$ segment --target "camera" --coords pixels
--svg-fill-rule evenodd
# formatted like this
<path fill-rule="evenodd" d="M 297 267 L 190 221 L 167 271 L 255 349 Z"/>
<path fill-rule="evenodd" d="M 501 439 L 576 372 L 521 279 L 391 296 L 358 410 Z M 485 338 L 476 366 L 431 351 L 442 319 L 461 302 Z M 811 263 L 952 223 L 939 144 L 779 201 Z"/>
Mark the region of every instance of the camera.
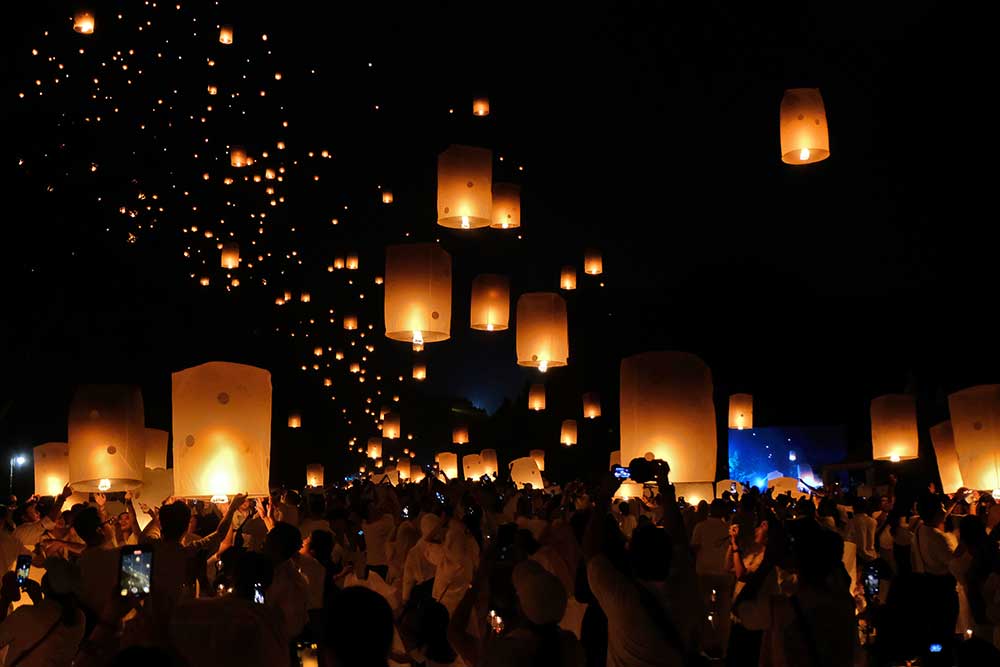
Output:
<path fill-rule="evenodd" d="M 642 457 L 633 459 L 629 464 L 628 469 L 632 481 L 639 483 L 653 483 L 665 485 L 669 483 L 668 479 L 670 468 L 668 463 L 660 459 L 656 459 L 648 460 Z"/>

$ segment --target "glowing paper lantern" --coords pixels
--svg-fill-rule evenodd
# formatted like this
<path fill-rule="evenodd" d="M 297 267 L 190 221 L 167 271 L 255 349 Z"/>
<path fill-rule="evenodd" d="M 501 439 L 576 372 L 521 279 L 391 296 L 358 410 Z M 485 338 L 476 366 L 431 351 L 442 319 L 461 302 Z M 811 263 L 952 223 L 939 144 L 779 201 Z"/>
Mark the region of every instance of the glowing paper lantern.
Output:
<path fill-rule="evenodd" d="M 386 336 L 390 339 L 421 344 L 446 340 L 450 337 L 451 301 L 451 256 L 436 243 L 389 245 L 386 250 L 386 263 L 384 313 Z"/>
<path fill-rule="evenodd" d="M 568 446 L 576 445 L 577 439 L 577 424 L 575 420 L 569 419 L 562 422 L 560 438 L 561 444 Z"/>
<path fill-rule="evenodd" d="M 167 499 L 175 495 L 174 484 L 174 469 L 154 468 L 147 466 L 143 473 L 143 482 L 141 487 L 132 490 L 133 498 L 153 507 L 159 507 Z M 145 513 L 140 511 L 136 518 L 141 530 L 145 528 L 152 519 Z"/>
<path fill-rule="evenodd" d="M 221 267 L 227 269 L 235 269 L 239 267 L 240 257 L 240 252 L 238 243 L 232 242 L 224 243 L 221 252 Z"/>
<path fill-rule="evenodd" d="M 798 165 L 816 162 L 826 159 L 830 154 L 827 118 L 822 97 L 818 88 L 795 88 L 786 90 L 781 102 L 779 126 L 780 134 L 781 158 L 784 163 Z"/>
<path fill-rule="evenodd" d="M 494 183 L 492 191 L 492 218 L 491 227 L 499 229 L 511 229 L 520 227 L 520 188 L 517 184 L 503 183 Z"/>
<path fill-rule="evenodd" d="M 626 467 L 633 459 L 649 456 L 667 461 L 671 469 L 670 476 L 671 482 L 695 482 L 715 479 L 717 443 L 712 379 L 710 370 L 701 359 L 691 353 L 659 351 L 639 354 L 622 360 L 620 374 L 620 408 L 621 460 Z"/>
<path fill-rule="evenodd" d="M 311 302 L 311 296 L 310 292 L 305 291 L 300 294 L 300 301 L 303 303 L 307 303 Z"/>
<path fill-rule="evenodd" d="M 508 326 L 509 312 L 509 281 L 505 276 L 494 274 L 480 274 L 473 280 L 472 287 L 470 313 L 470 322 L 471 328 L 476 330 L 495 331 L 506 330 Z"/>
<path fill-rule="evenodd" d="M 231 166 L 235 168 L 242 168 L 247 166 L 250 164 L 250 160 L 247 155 L 246 151 L 241 147 L 237 146 L 233 146 L 230 151 L 230 156 Z"/>
<path fill-rule="evenodd" d="M 457 426 L 453 428 L 453 444 L 467 444 L 469 441 L 469 435 L 468 428 L 464 426 Z"/>
<path fill-rule="evenodd" d="M 167 455 L 169 436 L 169 432 L 157 429 L 144 428 L 144 467 L 154 469 L 158 468 L 167 469 Z"/>
<path fill-rule="evenodd" d="M 438 464 L 439 470 L 445 474 L 450 479 L 456 479 L 458 475 L 458 460 L 456 454 L 448 452 L 442 452 L 436 455 L 435 460 Z"/>
<path fill-rule="evenodd" d="M 217 95 L 218 91 L 218 87 L 216 85 L 212 84 L 208 84 L 207 89 L 208 94 L 211 95 Z M 207 178 L 207 173 L 206 175 L 206 180 Z"/>
<path fill-rule="evenodd" d="M 411 478 L 411 463 L 409 459 L 404 457 L 397 461 L 396 470 L 397 468 L 398 477 L 402 480 Z"/>
<path fill-rule="evenodd" d="M 541 449 L 534 449 L 529 452 L 529 457 L 533 460 L 536 466 L 540 472 L 544 472 L 545 468 L 545 451 Z"/>
<path fill-rule="evenodd" d="M 895 462 L 918 458 L 918 439 L 915 400 L 913 396 L 902 394 L 889 394 L 872 399 L 871 406 L 872 445 L 874 459 Z"/>
<path fill-rule="evenodd" d="M 141 484 L 145 458 L 144 414 L 142 397 L 139 388 L 122 385 L 85 385 L 78 388 L 70 404 L 68 422 L 69 481 L 75 490 L 84 492 L 129 490 Z"/>
<path fill-rule="evenodd" d="M 712 482 L 689 482 L 685 483 L 675 483 L 675 493 L 678 498 L 683 497 L 688 504 L 695 505 L 702 501 L 711 502 L 715 497 L 715 490 Z"/>
<path fill-rule="evenodd" d="M 529 483 L 533 489 L 544 489 L 544 484 L 540 471 L 531 457 L 524 457 L 513 460 L 509 465 L 509 469 L 512 482 L 520 489 L 524 489 Z"/>
<path fill-rule="evenodd" d="M 271 381 L 269 371 L 247 365 L 224 362 L 210 362 L 172 374 L 174 484 L 176 495 L 183 498 L 212 499 L 219 501 L 234 494 L 245 492 L 257 497 L 269 495 L 270 428 L 271 424 Z"/>
<path fill-rule="evenodd" d="M 93 15 L 90 11 L 80 10 L 75 13 L 74 18 L 73 28 L 75 32 L 86 35 L 93 34 L 95 27 L 95 20 Z"/>
<path fill-rule="evenodd" d="M 600 397 L 597 392 L 589 392 L 583 394 L 583 413 L 585 418 L 590 419 L 595 419 L 601 416 L 601 408 Z"/>
<path fill-rule="evenodd" d="M 474 116 L 480 116 L 480 117 L 489 115 L 490 111 L 489 99 L 485 97 L 476 97 L 473 102 L 473 112 Z"/>
<path fill-rule="evenodd" d="M 595 249 L 588 249 L 585 251 L 584 264 L 585 273 L 592 275 L 600 275 L 603 271 L 602 257 L 600 251 Z"/>
<path fill-rule="evenodd" d="M 360 373 L 361 367 L 360 369 L 360 364 L 356 362 L 354 362 L 349 365 L 349 372 L 353 374 L 355 374 Z"/>
<path fill-rule="evenodd" d="M 742 497 L 744 490 L 743 484 L 735 480 L 725 479 L 717 482 L 716 485 L 716 497 L 721 499 L 724 493 L 727 492 L 733 493 L 735 488 L 735 493 Z"/>
<path fill-rule="evenodd" d="M 374 459 L 380 458 L 382 455 L 382 447 L 383 445 L 382 438 L 378 437 L 369 437 L 367 443 L 367 457 Z M 383 431 L 384 433 L 384 426 Z"/>
<path fill-rule="evenodd" d="M 955 493 L 959 488 L 965 487 L 960 468 L 951 421 L 945 421 L 930 428 L 930 434 L 938 466 L 939 474 L 942 484 L 941 491 L 947 494 Z"/>
<path fill-rule="evenodd" d="M 452 145 L 440 154 L 438 160 L 438 189 L 437 194 L 438 224 L 445 227 L 460 229 L 469 229 L 485 227 L 491 225 L 492 193 L 492 152 L 488 149 L 458 145 Z"/>
<path fill-rule="evenodd" d="M 69 480 L 69 456 L 68 443 L 51 442 L 36 446 L 33 450 L 35 494 L 41 496 L 58 496 L 63 490 Z M 66 509 L 70 509 L 67 504 Z"/>
<path fill-rule="evenodd" d="M 463 473 L 463 479 L 470 479 L 477 481 L 485 474 L 482 462 L 481 456 L 477 454 L 467 454 L 462 457 Z"/>
<path fill-rule="evenodd" d="M 621 465 L 621 454 L 620 450 L 615 450 L 610 453 L 609 460 L 609 470 L 615 467 Z"/>
<path fill-rule="evenodd" d="M 324 348 L 321 346 L 316 346 L 313 350 L 313 354 L 318 357 L 322 356 L 324 352 Z"/>
<path fill-rule="evenodd" d="M 427 376 L 426 365 L 422 363 L 414 363 L 412 373 L 412 379 L 420 381 L 425 380 Z"/>
<path fill-rule="evenodd" d="M 796 478 L 781 476 L 780 477 L 770 478 L 767 481 L 767 488 L 775 490 L 772 492 L 773 498 L 783 494 L 789 494 L 794 500 L 808 495 L 808 494 L 799 490 L 799 483 Z"/>
<path fill-rule="evenodd" d="M 397 413 L 387 412 L 383 419 L 382 437 L 389 439 L 399 439 L 401 430 L 400 425 L 400 417 Z"/>
<path fill-rule="evenodd" d="M 359 267 L 359 258 L 357 254 L 351 253 L 346 256 L 345 266 L 347 270 L 357 270 Z"/>
<path fill-rule="evenodd" d="M 220 43 L 226 45 L 231 45 L 233 42 L 233 27 L 230 25 L 224 25 L 220 27 L 219 40 Z"/>
<path fill-rule="evenodd" d="M 564 290 L 575 290 L 577 286 L 576 271 L 574 267 L 570 266 L 565 266 L 561 268 L 560 279 L 560 288 Z"/>
<path fill-rule="evenodd" d="M 356 315 L 345 315 L 343 319 L 343 326 L 344 330 L 356 330 L 358 327 L 358 321 Z"/>
<path fill-rule="evenodd" d="M 558 294 L 545 292 L 522 293 L 517 302 L 516 324 L 517 328 L 516 343 L 517 360 L 518 365 L 536 367 L 543 373 L 549 368 L 567 365 L 569 352 L 567 313 L 565 301 Z"/>
<path fill-rule="evenodd" d="M 315 488 L 324 486 L 324 467 L 322 464 L 315 463 L 306 465 L 306 486 Z"/>
<path fill-rule="evenodd" d="M 982 491 L 992 491 L 996 499 L 1000 494 L 1000 419 L 1000 385 L 981 385 L 961 390 L 949 395 L 949 405 L 959 466 L 965 486 Z"/>
<path fill-rule="evenodd" d="M 730 396 L 729 401 L 729 428 L 739 430 L 748 429 L 753 427 L 753 399 L 752 395 L 743 393 L 738 393 Z"/>
<path fill-rule="evenodd" d="M 528 406 L 529 410 L 538 411 L 544 411 L 546 403 L 545 385 L 536 383 L 531 385 L 529 389 L 528 400 Z"/>
<path fill-rule="evenodd" d="M 301 416 L 298 412 L 294 412 L 289 414 L 287 424 L 289 429 L 294 429 L 301 428 L 302 422 Z"/>
<path fill-rule="evenodd" d="M 492 449 L 485 449 L 480 452 L 480 456 L 483 468 L 483 474 L 493 477 L 497 474 L 499 469 L 498 464 L 498 459 L 496 450 Z"/>
<path fill-rule="evenodd" d="M 345 268 L 345 261 L 343 257 L 335 257 L 333 264 L 334 269 L 339 270 Z"/>
<path fill-rule="evenodd" d="M 382 204 L 389 204 L 393 203 L 393 193 L 387 189 L 382 192 Z"/>

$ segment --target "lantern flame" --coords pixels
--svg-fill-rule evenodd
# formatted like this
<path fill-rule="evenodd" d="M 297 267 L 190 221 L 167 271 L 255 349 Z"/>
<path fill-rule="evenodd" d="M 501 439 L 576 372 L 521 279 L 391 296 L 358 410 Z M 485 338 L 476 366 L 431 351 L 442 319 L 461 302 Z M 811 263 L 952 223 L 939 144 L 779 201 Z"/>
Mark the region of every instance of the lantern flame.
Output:
<path fill-rule="evenodd" d="M 412 341 L 415 346 L 420 345 L 421 347 L 424 343 L 424 341 L 421 330 L 413 330 L 413 336 Z"/>
<path fill-rule="evenodd" d="M 465 215 L 463 215 L 461 221 L 461 227 L 464 229 L 469 229 L 470 227 L 469 216 Z"/>
<path fill-rule="evenodd" d="M 543 373 L 547 371 L 548 365 L 548 360 L 543 359 L 539 361 L 538 370 Z"/>
<path fill-rule="evenodd" d="M 896 454 L 894 454 L 890 456 L 890 461 L 894 463 L 898 463 L 900 460 L 900 456 Z"/>
<path fill-rule="evenodd" d="M 108 491 L 111 487 L 110 479 L 106 478 L 99 480 L 98 487 L 99 491 L 104 492 Z"/>
<path fill-rule="evenodd" d="M 809 148 L 803 147 L 800 152 L 799 159 L 804 162 L 810 158 L 810 152 Z"/>

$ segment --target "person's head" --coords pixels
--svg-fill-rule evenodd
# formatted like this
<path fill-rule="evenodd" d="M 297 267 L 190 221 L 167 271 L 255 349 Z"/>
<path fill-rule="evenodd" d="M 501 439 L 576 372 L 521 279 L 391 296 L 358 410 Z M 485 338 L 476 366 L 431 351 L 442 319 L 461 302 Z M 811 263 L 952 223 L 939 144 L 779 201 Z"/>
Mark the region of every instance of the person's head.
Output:
<path fill-rule="evenodd" d="M 131 520 L 130 516 L 128 512 L 123 512 L 118 515 L 117 519 L 117 523 L 120 530 L 124 532 L 131 532 L 132 527 Z"/>
<path fill-rule="evenodd" d="M 622 516 L 628 516 L 630 512 L 630 508 L 627 500 L 619 503 L 618 507 L 619 511 Z"/>
<path fill-rule="evenodd" d="M 325 511 L 325 501 L 324 496 L 317 494 L 309 495 L 308 506 L 309 515 L 314 518 L 322 517 Z"/>
<path fill-rule="evenodd" d="M 290 558 L 302 548 L 302 539 L 301 534 L 295 526 L 285 522 L 277 522 L 265 538 L 263 546 L 263 553 L 270 557 L 275 563 L 280 563 Z"/>
<path fill-rule="evenodd" d="M 864 515 L 868 513 L 869 505 L 868 501 L 865 498 L 859 497 L 853 501 L 852 506 L 853 513 L 856 515 Z"/>
<path fill-rule="evenodd" d="M 644 525 L 633 532 L 629 554 L 633 572 L 638 579 L 649 581 L 665 581 L 670 571 L 672 556 L 672 542 L 666 531 L 651 525 Z"/>
<path fill-rule="evenodd" d="M 794 549 L 800 582 L 804 585 L 822 585 L 834 572 L 838 567 L 842 567 L 844 544 L 842 537 L 834 531 L 824 530 L 813 524 L 808 529 L 800 531 L 796 536 L 796 541 Z"/>
<path fill-rule="evenodd" d="M 961 520 L 959 524 L 960 542 L 965 545 L 969 551 L 974 552 L 981 548 L 986 542 L 987 536 L 984 524 L 978 516 L 974 515 L 966 515 Z"/>
<path fill-rule="evenodd" d="M 167 649 L 155 647 L 131 646 L 120 651 L 109 663 L 109 667 L 133 667 L 138 664 L 144 667 L 177 667 L 178 663 L 174 657 Z"/>
<path fill-rule="evenodd" d="M 174 502 L 164 506 L 160 509 L 159 516 L 162 539 L 166 541 L 179 541 L 189 529 L 190 524 L 192 517 L 191 510 L 183 500 L 178 500 Z"/>
<path fill-rule="evenodd" d="M 82 619 L 82 615 L 78 615 L 78 604 L 77 600 L 82 583 L 81 575 L 75 563 L 71 563 L 61 558 L 48 557 L 43 564 L 46 574 L 42 577 L 41 588 L 45 599 L 57 602 L 62 609 L 61 622 L 65 625 L 75 625 Z"/>
<path fill-rule="evenodd" d="M 284 495 L 284 503 L 289 506 L 298 507 L 300 501 L 300 497 L 297 491 L 293 490 L 287 490 Z"/>
<path fill-rule="evenodd" d="M 222 559 L 225 564 L 225 568 L 231 579 L 233 594 L 245 600 L 253 600 L 255 595 L 258 590 L 265 594 L 273 579 L 273 562 L 263 554 L 238 548 L 229 548 L 222 555 Z"/>
<path fill-rule="evenodd" d="M 925 494 L 917 501 L 917 511 L 922 521 L 926 524 L 933 527 L 943 522 L 944 518 L 944 511 L 939 497 L 932 494 Z"/>
<path fill-rule="evenodd" d="M 713 518 L 722 518 L 726 515 L 727 509 L 727 504 L 722 499 L 714 499 L 709 506 L 709 515 Z"/>
<path fill-rule="evenodd" d="M 382 667 L 386 665 L 394 634 L 394 624 L 392 611 L 388 603 L 382 596 L 367 588 L 352 586 L 343 589 L 335 599 L 329 610 L 324 634 L 328 650 L 325 654 L 328 667 Z"/>
<path fill-rule="evenodd" d="M 101 531 L 102 524 L 98 510 L 94 507 L 87 507 L 79 512 L 76 516 L 74 520 L 73 526 L 78 536 L 89 546 L 98 546 L 104 541 L 104 537 Z"/>
<path fill-rule="evenodd" d="M 333 536 L 329 531 L 323 530 L 316 530 L 307 538 L 306 542 L 303 546 L 303 550 L 307 550 L 308 553 L 322 563 L 326 563 L 331 560 L 334 543 Z"/>
<path fill-rule="evenodd" d="M 417 613 L 415 632 L 415 639 L 418 646 L 422 648 L 427 658 L 435 662 L 444 663 L 454 662 L 455 653 L 450 644 L 447 637 L 449 622 L 449 612 L 445 606 L 433 599 L 428 599 L 420 603 Z"/>

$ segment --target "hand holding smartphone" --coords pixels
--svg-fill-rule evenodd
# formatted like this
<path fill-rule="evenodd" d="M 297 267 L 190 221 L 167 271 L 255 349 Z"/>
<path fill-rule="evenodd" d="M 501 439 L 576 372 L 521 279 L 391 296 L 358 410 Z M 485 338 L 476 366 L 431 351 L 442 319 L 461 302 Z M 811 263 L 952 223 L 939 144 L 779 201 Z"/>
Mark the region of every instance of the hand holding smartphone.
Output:
<path fill-rule="evenodd" d="M 152 586 L 152 569 L 153 553 L 151 545 L 135 545 L 123 547 L 120 551 L 119 568 L 119 592 L 122 597 L 145 598 L 149 596 Z"/>
<path fill-rule="evenodd" d="M 16 566 L 16 574 L 18 586 L 23 587 L 25 583 L 29 578 L 32 559 L 31 554 L 22 554 L 17 557 Z"/>

